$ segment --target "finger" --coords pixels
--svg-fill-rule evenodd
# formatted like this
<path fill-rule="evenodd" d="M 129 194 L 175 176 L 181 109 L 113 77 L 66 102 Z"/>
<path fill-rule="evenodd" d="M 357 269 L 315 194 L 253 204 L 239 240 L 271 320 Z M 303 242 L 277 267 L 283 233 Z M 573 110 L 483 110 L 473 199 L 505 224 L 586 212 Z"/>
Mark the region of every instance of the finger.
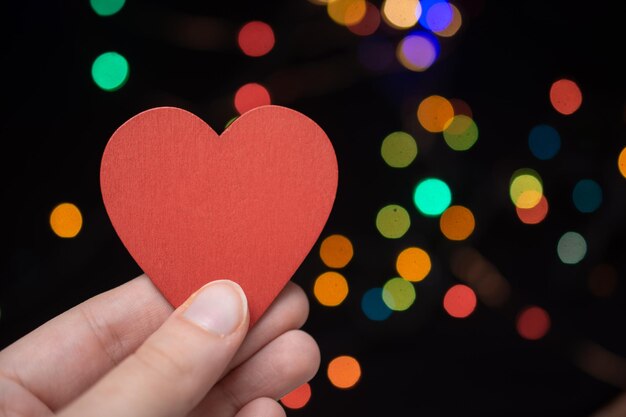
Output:
<path fill-rule="evenodd" d="M 17 381 L 53 410 L 65 405 L 133 351 L 166 320 L 173 310 L 147 276 L 143 275 L 116 288 L 96 296 L 58 316 L 43 325 L 0 352 L 0 372 Z"/>
<path fill-rule="evenodd" d="M 132 352 L 167 319 L 173 309 L 146 275 L 142 275 L 118 287 L 94 297 L 53 319 L 0 352 L 0 372 L 18 382 L 53 410 L 60 408 L 79 395 Z M 301 288 L 289 282 L 266 313 L 262 316 L 249 334 L 234 361 L 240 363 L 277 336 L 287 331 L 302 326 L 308 314 L 308 300 Z"/>
<path fill-rule="evenodd" d="M 221 280 L 207 284 L 172 314 L 168 320 L 133 353 L 94 386 L 59 414 L 64 417 L 130 415 L 138 417 L 184 416 L 201 400 L 216 382 L 237 351 L 247 332 L 249 317 L 245 294 L 239 286 L 231 281 Z"/>
<path fill-rule="evenodd" d="M 286 417 L 285 409 L 276 401 L 270 398 L 259 398 L 249 403 L 240 410 L 236 415 L 236 417 Z"/>
<path fill-rule="evenodd" d="M 293 330 L 282 335 L 263 348 L 250 359 L 232 371 L 218 383 L 192 412 L 189 417 L 200 417 L 209 415 L 213 417 L 233 417 L 246 404 L 257 398 L 266 397 L 278 399 L 309 380 L 314 376 L 319 368 L 320 360 L 319 348 L 311 336 L 299 330 Z"/>
<path fill-rule="evenodd" d="M 309 311 L 309 306 L 308 299 L 303 289 L 289 281 L 276 300 L 268 309 L 253 328 L 249 332 L 243 344 L 227 369 L 227 372 L 238 366 L 270 342 L 287 331 L 298 329 L 302 327 L 308 317 Z"/>

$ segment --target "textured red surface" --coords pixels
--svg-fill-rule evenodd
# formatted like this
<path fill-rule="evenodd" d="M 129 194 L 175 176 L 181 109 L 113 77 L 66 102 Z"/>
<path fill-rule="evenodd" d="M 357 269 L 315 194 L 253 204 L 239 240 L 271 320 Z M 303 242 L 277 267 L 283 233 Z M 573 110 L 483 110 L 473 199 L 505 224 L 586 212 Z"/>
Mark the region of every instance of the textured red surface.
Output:
<path fill-rule="evenodd" d="M 170 302 L 177 307 L 205 283 L 219 279 L 230 279 L 240 283 L 248 297 L 252 324 L 258 319 L 292 276 L 317 240 L 330 214 L 336 193 L 338 172 L 336 158 L 331 142 L 321 128 L 309 118 L 291 109 L 271 105 L 256 108 L 242 115 L 220 135 L 198 117 L 182 109 L 167 107 L 150 109 L 133 117 L 115 131 L 105 149 L 101 166 L 101 190 L 108 215 L 118 235 L 134 259 Z"/>

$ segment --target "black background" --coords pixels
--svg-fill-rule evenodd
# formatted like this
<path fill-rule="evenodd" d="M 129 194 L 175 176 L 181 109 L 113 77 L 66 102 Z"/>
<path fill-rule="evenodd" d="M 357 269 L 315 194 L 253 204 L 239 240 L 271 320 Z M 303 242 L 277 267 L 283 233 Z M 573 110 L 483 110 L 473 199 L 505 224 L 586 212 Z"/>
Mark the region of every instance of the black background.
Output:
<path fill-rule="evenodd" d="M 577 365 L 572 353 L 581 341 L 590 341 L 626 358 L 626 292 L 623 279 L 626 269 L 626 181 L 618 172 L 616 159 L 625 142 L 624 8 L 616 2 L 457 2 L 465 21 L 456 37 L 441 40 L 441 57 L 426 73 L 412 73 L 397 64 L 384 72 L 370 72 L 358 62 L 358 50 L 364 39 L 331 22 L 324 8 L 304 0 L 266 2 L 130 1 L 118 14 L 102 19 L 91 10 L 88 2 L 12 2 L 4 7 L 3 40 L 2 204 L 4 248 L 0 294 L 0 342 L 3 347 L 58 314 L 92 296 L 127 281 L 142 273 L 111 228 L 99 192 L 99 163 L 106 141 L 120 124 L 143 109 L 172 104 L 194 112 L 219 131 L 236 112 L 231 102 L 235 91 L 244 83 L 256 81 L 268 86 L 273 102 L 303 112 L 324 128 L 334 144 L 341 171 L 336 202 L 321 238 L 334 233 L 346 234 L 354 245 L 355 257 L 343 271 L 350 284 L 350 295 L 339 308 L 322 308 L 311 295 L 314 277 L 327 270 L 318 257 L 318 243 L 293 278 L 311 297 L 311 315 L 305 327 L 320 343 L 323 367 L 311 383 L 314 396 L 306 407 L 287 414 L 300 415 L 546 416 L 587 416 L 618 395 L 621 387 L 588 374 Z M 450 271 L 450 254 L 462 244 L 446 241 L 434 219 L 421 217 L 411 202 L 413 186 L 426 175 L 444 178 L 452 188 L 453 202 L 472 208 L 478 228 L 467 242 L 495 265 L 512 286 L 511 302 L 498 310 L 481 304 L 467 320 L 452 319 L 440 307 L 444 292 L 458 280 Z M 428 279 L 416 285 L 417 301 L 413 307 L 382 322 L 369 322 L 360 309 L 361 294 L 394 276 L 395 255 L 411 244 L 427 249 L 434 262 Z M 439 137 L 419 128 L 414 112 L 422 99 L 431 94 L 462 98 L 471 106 L 481 134 L 476 146 L 464 154 L 451 151 Z M 540 171 L 551 206 L 548 218 L 538 226 L 521 225 L 506 192 L 512 172 L 526 166 Z M 130 61 L 130 81 L 113 94 L 96 88 L 89 71 L 94 58 L 104 51 L 117 50 Z M 402 128 L 415 136 L 421 153 L 405 171 L 387 168 L 380 156 L 380 142 L 389 133 Z M 236 47 L 237 28 L 251 19 L 271 23 L 278 42 L 265 58 L 248 58 Z M 520 338 L 515 329 L 515 315 L 526 304 L 542 305 L 551 315 L 553 328 L 545 339 L 532 342 Z M 64 200 L 77 204 L 85 218 L 82 231 L 75 239 L 60 239 L 51 232 L 47 219 L 53 207 Z M 411 212 L 412 227 L 402 239 L 385 240 L 373 224 L 378 209 L 390 203 L 401 204 Z M 324 374 L 329 360 L 343 353 L 358 358 L 364 371 L 360 383 L 351 390 L 334 389 Z M 552 161 L 537 161 L 527 148 L 528 131 L 538 123 L 549 123 L 561 133 L 562 149 Z M 551 83 L 564 76 L 577 81 L 583 93 L 583 105 L 573 116 L 559 115 L 550 105 L 548 93 Z M 592 178 L 602 186 L 604 199 L 599 211 L 581 215 L 571 202 L 571 189 L 581 178 Z M 556 253 L 558 237 L 572 229 L 586 237 L 589 249 L 584 261 L 574 266 L 561 264 Z M 602 263 L 614 266 L 620 278 L 615 292 L 608 298 L 595 298 L 586 286 L 590 270 Z M 382 26 L 371 38 L 396 44 L 405 33 Z M 210 32 L 182 32 L 183 22 L 209 22 Z"/>

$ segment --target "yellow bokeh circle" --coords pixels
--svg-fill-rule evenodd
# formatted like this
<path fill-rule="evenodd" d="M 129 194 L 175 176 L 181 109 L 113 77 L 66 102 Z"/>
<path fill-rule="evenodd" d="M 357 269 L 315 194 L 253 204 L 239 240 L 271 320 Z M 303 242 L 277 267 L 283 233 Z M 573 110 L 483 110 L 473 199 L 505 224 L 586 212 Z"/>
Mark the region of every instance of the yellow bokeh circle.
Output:
<path fill-rule="evenodd" d="M 325 306 L 332 307 L 340 305 L 347 297 L 349 290 L 347 280 L 343 277 L 345 276 L 333 271 L 322 273 L 317 279 L 314 284 L 314 294 L 319 303 Z"/>
<path fill-rule="evenodd" d="M 77 206 L 71 203 L 61 203 L 53 209 L 50 215 L 50 225 L 54 233 L 58 236 L 64 238 L 73 238 L 80 232 L 83 223 L 83 219 L 80 211 Z"/>
<path fill-rule="evenodd" d="M 431 269 L 431 261 L 427 252 L 420 248 L 416 247 L 410 247 L 403 250 L 398 256 L 396 262 L 396 268 L 400 276 L 406 280 L 414 282 L 422 281 L 429 273 Z"/>

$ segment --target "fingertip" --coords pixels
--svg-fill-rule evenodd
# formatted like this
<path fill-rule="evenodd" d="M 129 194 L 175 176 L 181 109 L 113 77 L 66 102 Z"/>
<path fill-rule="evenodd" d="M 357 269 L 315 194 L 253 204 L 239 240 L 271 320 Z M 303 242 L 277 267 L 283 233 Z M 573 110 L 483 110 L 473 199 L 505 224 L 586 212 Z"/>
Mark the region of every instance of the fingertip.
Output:
<path fill-rule="evenodd" d="M 254 400 L 245 405 L 234 417 L 286 417 L 286 413 L 283 407 L 276 401 L 270 398 L 262 397 Z"/>
<path fill-rule="evenodd" d="M 283 346 L 277 346 L 276 350 L 281 352 L 282 358 L 273 362 L 276 369 L 276 374 L 281 376 L 285 381 L 295 381 L 297 386 L 312 379 L 316 375 L 319 370 L 321 359 L 320 349 L 314 338 L 304 331 L 298 330 L 293 330 L 286 333 L 276 341 Z M 287 394 L 283 392 L 281 395 Z"/>
<path fill-rule="evenodd" d="M 211 333 L 224 337 L 236 332 L 243 328 L 247 329 L 249 321 L 249 314 L 247 298 L 243 290 L 236 282 L 228 280 L 217 280 L 208 283 L 190 297 L 181 307 L 181 317 Z"/>

